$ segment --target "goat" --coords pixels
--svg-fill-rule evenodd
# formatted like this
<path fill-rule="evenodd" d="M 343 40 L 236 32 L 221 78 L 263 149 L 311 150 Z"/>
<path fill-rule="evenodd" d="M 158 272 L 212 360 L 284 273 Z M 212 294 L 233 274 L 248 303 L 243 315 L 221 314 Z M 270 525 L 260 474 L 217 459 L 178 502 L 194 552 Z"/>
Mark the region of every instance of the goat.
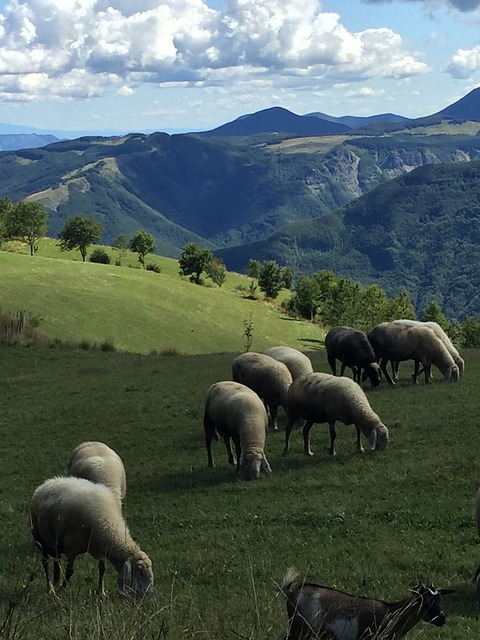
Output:
<path fill-rule="evenodd" d="M 320 640 L 397 640 L 404 637 L 410 630 L 422 620 L 438 627 L 445 625 L 446 618 L 442 608 L 442 596 L 453 592 L 452 590 L 436 589 L 431 585 L 420 584 L 412 590 L 410 596 L 396 602 L 390 602 L 354 595 L 326 586 L 304 582 L 292 589 L 292 584 L 298 575 L 290 569 L 282 581 L 281 589 L 286 599 L 288 619 L 288 634 L 285 640 L 308 640 L 314 638 Z"/>

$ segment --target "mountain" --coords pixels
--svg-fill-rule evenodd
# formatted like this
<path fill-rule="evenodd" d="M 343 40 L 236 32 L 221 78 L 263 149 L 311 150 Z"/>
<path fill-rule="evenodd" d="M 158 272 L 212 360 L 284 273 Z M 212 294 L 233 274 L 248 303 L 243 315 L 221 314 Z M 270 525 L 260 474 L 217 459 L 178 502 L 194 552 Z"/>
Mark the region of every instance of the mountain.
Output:
<path fill-rule="evenodd" d="M 251 114 L 245 115 L 212 130 L 197 133 L 203 136 L 250 136 L 268 133 L 288 134 L 298 136 L 316 136 L 346 133 L 350 128 L 346 125 L 341 123 L 328 121 L 315 116 L 300 116 L 280 107 L 274 107 Z"/>
<path fill-rule="evenodd" d="M 476 88 L 471 91 L 465 96 L 456 102 L 448 106 L 434 115 L 451 118 L 462 121 L 480 121 L 480 88 Z"/>
<path fill-rule="evenodd" d="M 36 148 L 48 145 L 49 144 L 58 141 L 58 138 L 50 134 L 24 133 L 19 133 L 15 134 L 0 134 L 0 151 L 21 149 L 26 148 Z"/>
<path fill-rule="evenodd" d="M 264 260 L 275 259 L 294 267 L 297 273 L 312 274 L 323 269 L 332 270 L 339 276 L 351 278 L 365 284 L 377 283 L 391 295 L 407 289 L 419 314 L 433 300 L 438 301 L 449 319 L 463 320 L 470 315 L 480 315 L 480 296 L 477 289 L 480 276 L 480 203 L 480 161 L 423 166 L 377 187 L 345 207 L 316 219 L 283 226 L 263 241 L 248 246 L 221 250 L 217 252 L 229 268 L 238 268 L 248 254 L 251 258 Z"/>
<path fill-rule="evenodd" d="M 348 116 L 335 117 L 319 112 L 313 112 L 306 115 L 317 117 L 330 122 L 333 122 L 345 125 L 351 129 L 356 129 L 366 127 L 374 123 L 404 123 L 410 120 L 403 116 L 390 113 L 374 115 L 365 117 L 359 116 Z"/>

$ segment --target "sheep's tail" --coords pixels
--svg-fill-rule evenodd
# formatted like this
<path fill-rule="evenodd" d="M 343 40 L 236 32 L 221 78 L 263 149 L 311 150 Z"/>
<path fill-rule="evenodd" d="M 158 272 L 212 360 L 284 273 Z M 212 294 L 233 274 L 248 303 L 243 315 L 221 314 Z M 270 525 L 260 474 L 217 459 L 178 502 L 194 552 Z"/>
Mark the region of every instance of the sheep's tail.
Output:
<path fill-rule="evenodd" d="M 284 594 L 290 591 L 293 583 L 297 579 L 300 574 L 298 570 L 291 566 L 287 571 L 282 580 L 280 584 L 280 588 Z"/>

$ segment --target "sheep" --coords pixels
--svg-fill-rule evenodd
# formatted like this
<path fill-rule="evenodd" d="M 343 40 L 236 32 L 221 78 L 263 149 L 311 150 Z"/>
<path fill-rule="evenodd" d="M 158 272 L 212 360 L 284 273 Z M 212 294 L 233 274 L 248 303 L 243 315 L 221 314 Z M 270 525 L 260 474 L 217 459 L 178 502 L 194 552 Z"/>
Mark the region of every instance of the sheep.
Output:
<path fill-rule="evenodd" d="M 276 346 L 268 349 L 263 353 L 286 365 L 292 375 L 292 379 L 295 379 L 303 375 L 313 372 L 313 367 L 310 358 L 298 350 L 287 346 Z"/>
<path fill-rule="evenodd" d="M 293 588 L 293 584 L 298 574 L 289 569 L 282 582 L 281 589 L 286 599 L 288 622 L 288 634 L 285 640 L 307 640 L 313 638 L 321 638 L 327 640 L 373 640 L 377 638 L 384 640 L 400 640 L 421 620 L 440 628 L 447 622 L 443 609 L 442 596 L 454 592 L 449 589 L 437 589 L 432 585 L 419 584 L 412 590 L 410 595 L 399 601 L 389 602 L 355 595 L 324 585 L 304 582 Z"/>
<path fill-rule="evenodd" d="M 472 579 L 472 580 L 476 587 L 477 603 L 478 607 L 480 607 L 480 565 L 476 570 Z M 475 510 L 475 515 L 478 533 L 480 537 L 480 489 L 476 493 Z"/>
<path fill-rule="evenodd" d="M 284 455 L 288 455 L 290 435 L 296 420 L 300 417 L 306 421 L 303 428 L 304 450 L 305 455 L 313 455 L 310 448 L 310 431 L 314 423 L 328 422 L 330 430 L 330 455 L 335 455 L 335 441 L 336 437 L 335 422 L 339 420 L 347 425 L 354 424 L 357 431 L 356 452 L 363 452 L 360 437 L 361 432 L 367 437 L 370 447 L 377 450 L 384 450 L 388 443 L 388 430 L 379 417 L 371 408 L 365 393 L 357 383 L 349 378 L 343 377 L 338 377 L 325 373 L 316 372 L 301 377 L 294 381 L 289 389 L 287 407 L 287 422 Z"/>
<path fill-rule="evenodd" d="M 104 583 L 105 561 L 109 560 L 117 572 L 117 590 L 123 594 L 131 590 L 142 596 L 153 586 L 153 574 L 151 560 L 134 541 L 122 516 L 116 496 L 107 486 L 71 476 L 61 476 L 48 479 L 34 491 L 30 504 L 30 516 L 32 535 L 40 553 L 47 583 L 47 591 L 53 594 L 60 581 L 59 561 L 62 555 L 66 555 L 67 565 L 62 588 L 66 587 L 74 571 L 74 563 L 77 556 L 88 551 L 98 562 L 99 577 L 97 593 L 105 595 Z M 54 559 L 54 580 L 52 585 L 49 574 L 48 563 L 49 556 Z"/>
<path fill-rule="evenodd" d="M 268 422 L 268 417 L 263 403 L 256 393 L 245 385 L 231 381 L 221 381 L 210 386 L 206 393 L 204 416 L 203 420 L 209 468 L 214 466 L 211 449 L 212 438 L 218 439 L 218 434 L 223 436 L 226 444 L 229 462 L 234 465 L 234 461 L 230 446 L 230 437 L 234 441 L 237 459 L 237 471 L 243 480 L 250 480 L 257 479 L 262 471 L 271 474 L 271 469 L 264 452 L 265 440 L 265 433 Z"/>
<path fill-rule="evenodd" d="M 368 337 L 374 349 L 376 355 L 380 360 L 380 367 L 390 385 L 395 386 L 394 382 L 387 370 L 387 361 L 402 361 L 410 359 L 415 360 L 415 371 L 412 382 L 416 383 L 419 363 L 423 365 L 426 385 L 430 382 L 430 370 L 432 363 L 443 373 L 445 382 L 458 382 L 459 369 L 443 342 L 439 339 L 431 328 L 424 326 L 408 326 L 400 323 L 390 322 L 385 322 L 376 326 L 368 333 Z"/>
<path fill-rule="evenodd" d="M 332 370 L 333 375 L 337 375 L 336 368 L 336 359 L 340 360 L 342 364 L 340 374 L 343 375 L 346 365 L 352 369 L 354 381 L 360 383 L 361 374 L 362 368 L 364 372 L 363 379 L 369 378 L 372 386 L 377 387 L 380 383 L 380 368 L 376 358 L 375 353 L 367 337 L 364 332 L 350 327 L 338 326 L 330 329 L 326 335 L 325 340 L 325 345 L 329 364 Z"/>
<path fill-rule="evenodd" d="M 425 322 L 407 319 L 394 320 L 395 323 L 403 324 L 407 326 L 426 326 L 432 329 L 437 336 L 445 345 L 459 369 L 459 375 L 463 376 L 465 369 L 465 362 L 452 342 L 447 334 L 437 322 L 431 321 L 425 321 Z"/>
<path fill-rule="evenodd" d="M 268 409 L 274 431 L 278 431 L 277 416 L 278 406 L 282 406 L 286 412 L 286 406 L 288 389 L 292 382 L 292 376 L 287 366 L 268 355 L 254 352 L 248 352 L 240 355 L 233 360 L 232 367 L 232 379 L 249 387 L 259 395 Z"/>
<path fill-rule="evenodd" d="M 121 502 L 125 496 L 126 492 L 126 475 L 123 462 L 119 455 L 112 449 L 102 442 L 86 441 L 78 445 L 73 451 L 69 460 L 67 473 L 72 476 L 84 478 L 97 483 L 101 483 L 109 487 Z"/>

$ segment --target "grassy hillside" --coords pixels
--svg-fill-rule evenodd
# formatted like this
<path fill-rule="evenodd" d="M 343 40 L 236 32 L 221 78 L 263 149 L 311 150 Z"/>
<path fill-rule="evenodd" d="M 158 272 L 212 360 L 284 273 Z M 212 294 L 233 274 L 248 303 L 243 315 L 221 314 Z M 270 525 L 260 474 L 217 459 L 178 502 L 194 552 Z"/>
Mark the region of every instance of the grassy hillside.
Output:
<path fill-rule="evenodd" d="M 167 350 L 193 354 L 243 350 L 245 323 L 251 322 L 253 329 L 253 350 L 262 350 L 274 344 L 288 343 L 300 348 L 323 338 L 318 326 L 284 317 L 276 307 L 261 300 L 249 300 L 246 293 L 250 281 L 241 275 L 229 273 L 224 286 L 198 286 L 179 276 L 177 260 L 149 256 L 146 262 L 157 262 L 163 271 L 159 274 L 134 268 L 80 262 L 78 252 L 61 254 L 53 241 L 44 240 L 34 258 L 27 255 L 0 251 L 0 309 L 11 311 L 23 310 L 40 322 L 40 329 L 50 337 L 77 343 L 83 339 L 98 342 L 112 340 L 117 349 L 146 353 Z M 129 254 L 125 263 L 137 266 L 136 256 Z"/>
<path fill-rule="evenodd" d="M 355 429 L 338 424 L 337 459 L 327 457 L 327 426 L 315 426 L 312 431 L 313 458 L 303 457 L 300 432 L 292 433 L 290 456 L 282 458 L 283 432 L 267 434 L 266 453 L 274 474 L 251 483 L 236 482 L 221 443 L 214 444 L 215 470 L 207 468 L 202 426 L 203 396 L 210 383 L 229 377 L 232 354 L 163 357 L 89 351 L 14 347 L 0 350 L 0 425 L 2 476 L 0 487 L 0 543 L 2 558 L 0 577 L 0 634 L 8 640 L 85 640 L 167 640 L 207 638 L 211 640 L 280 640 L 286 633 L 286 608 L 276 586 L 288 567 L 295 566 L 307 579 L 325 582 L 350 591 L 392 600 L 401 598 L 420 580 L 457 590 L 443 601 L 448 623 L 441 629 L 421 623 L 408 637 L 429 640 L 469 640 L 480 637 L 480 626 L 474 592 L 467 582 L 480 560 L 480 548 L 473 515 L 473 502 L 479 483 L 478 389 L 480 382 L 480 355 L 476 352 L 466 352 L 466 375 L 457 385 L 444 385 L 437 374 L 431 387 L 410 385 L 411 364 L 402 365 L 399 387 L 366 388 L 371 404 L 391 430 L 388 450 L 354 455 Z M 152 559 L 155 576 L 154 591 L 141 602 L 116 596 L 114 569 L 107 567 L 107 597 L 99 600 L 93 592 L 97 581 L 97 563 L 88 556 L 79 557 L 69 589 L 55 597 L 46 596 L 43 573 L 30 536 L 27 508 L 32 492 L 45 478 L 64 472 L 71 449 L 84 439 L 101 439 L 115 448 L 125 460 L 128 487 L 125 508 L 131 532 Z M 316 370 L 328 370 L 322 350 L 310 352 Z"/>

